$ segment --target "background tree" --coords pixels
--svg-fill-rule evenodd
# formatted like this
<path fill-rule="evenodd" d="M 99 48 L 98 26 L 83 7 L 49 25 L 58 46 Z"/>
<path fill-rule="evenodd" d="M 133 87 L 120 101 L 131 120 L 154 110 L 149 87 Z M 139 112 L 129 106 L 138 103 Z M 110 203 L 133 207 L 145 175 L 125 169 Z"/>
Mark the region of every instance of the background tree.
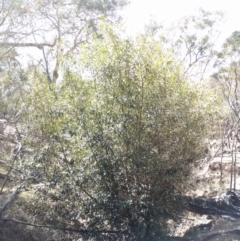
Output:
<path fill-rule="evenodd" d="M 201 9 L 194 15 L 185 17 L 180 20 L 177 25 L 173 25 L 170 29 L 163 29 L 161 39 L 165 44 L 168 49 L 172 51 L 175 56 L 183 63 L 184 69 L 184 73 L 186 77 L 196 80 L 202 80 L 208 78 L 209 74 L 216 59 L 216 51 L 217 45 L 221 31 L 221 27 L 224 21 L 224 14 L 221 12 L 210 12 Z"/>
<path fill-rule="evenodd" d="M 217 54 L 217 59 L 215 63 L 215 67 L 216 71 L 213 75 L 213 82 L 219 86 L 222 95 L 229 112 L 227 118 L 225 119 L 224 126 L 223 130 L 224 130 L 225 139 L 232 144 L 228 147 L 230 147 L 232 155 L 232 162 L 231 175 L 230 188 L 235 190 L 236 186 L 236 161 L 237 143 L 240 142 L 239 133 L 240 132 L 239 127 L 240 115 L 239 117 L 240 106 L 239 97 L 240 99 L 239 78 L 240 70 L 239 65 L 240 61 L 239 57 L 240 45 L 240 32 L 236 31 L 228 38 L 227 38 L 223 45 L 221 50 Z"/>
<path fill-rule="evenodd" d="M 213 76 L 221 87 L 223 95 L 234 115 L 238 118 L 240 106 L 239 105 L 239 62 L 240 40 L 240 32 L 236 31 L 228 38 L 226 40 L 222 47 L 222 51 L 218 52 L 218 58 L 215 64 L 217 71 Z"/>
<path fill-rule="evenodd" d="M 44 68 L 49 81 L 55 83 L 59 76 L 59 68 L 61 69 L 64 59 L 78 49 L 80 43 L 87 41 L 88 35 L 93 31 L 97 31 L 96 27 L 99 19 L 105 18 L 111 20 L 116 17 L 116 11 L 128 2 L 124 0 L 117 1 L 113 0 L 95 1 L 96 0 L 83 1 L 48 1 L 42 0 L 31 2 L 22 0 L 20 1 L 2 1 L 1 6 L 2 18 L 0 22 L 0 46 L 8 49 L 12 49 L 18 47 L 29 47 L 34 48 L 29 51 L 34 51 L 34 54 L 31 54 L 31 58 L 37 65 L 41 64 Z"/>

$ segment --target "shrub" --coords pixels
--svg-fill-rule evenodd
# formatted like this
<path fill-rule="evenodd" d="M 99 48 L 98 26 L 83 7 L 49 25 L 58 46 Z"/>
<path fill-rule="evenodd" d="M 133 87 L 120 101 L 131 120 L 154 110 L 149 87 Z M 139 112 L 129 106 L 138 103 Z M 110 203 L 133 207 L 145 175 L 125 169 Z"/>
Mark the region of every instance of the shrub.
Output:
<path fill-rule="evenodd" d="M 128 240 L 163 240 L 169 232 L 167 222 L 170 219 L 177 221 L 182 210 L 183 204 L 182 196 L 186 190 L 193 162 L 202 154 L 202 144 L 205 133 L 206 107 L 201 96 L 182 78 L 180 65 L 174 61 L 170 55 L 164 52 L 156 41 L 141 36 L 135 40 L 124 40 L 116 35 L 110 28 L 103 30 L 102 38 L 93 38 L 88 45 L 82 47 L 81 58 L 79 65 L 83 71 L 83 75 L 68 71 L 61 86 L 50 86 L 47 82 L 41 81 L 32 91 L 28 97 L 29 118 L 32 131 L 31 144 L 35 149 L 35 155 L 26 162 L 31 168 L 42 170 L 44 174 L 42 181 L 47 184 L 39 193 L 43 200 L 51 200 L 51 206 L 45 214 L 53 219 L 66 223 L 74 222 L 77 227 L 86 229 L 90 231 L 84 238 L 94 238 L 94 240 L 123 240 L 123 236 Z M 100 230 L 112 230 L 113 234 L 97 232 Z"/>

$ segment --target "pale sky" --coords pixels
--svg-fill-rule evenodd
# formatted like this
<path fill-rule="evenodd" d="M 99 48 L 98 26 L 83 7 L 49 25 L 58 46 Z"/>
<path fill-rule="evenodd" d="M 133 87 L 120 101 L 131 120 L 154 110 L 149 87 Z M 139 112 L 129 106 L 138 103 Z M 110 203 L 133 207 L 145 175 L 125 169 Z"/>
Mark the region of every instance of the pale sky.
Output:
<path fill-rule="evenodd" d="M 232 32 L 236 30 L 240 30 L 240 0 L 130 0 L 130 5 L 123 11 L 124 21 L 126 24 L 128 33 L 134 33 L 143 30 L 144 25 L 155 18 L 159 23 L 163 23 L 166 25 L 170 25 L 170 23 L 175 22 L 179 19 L 184 16 L 193 14 L 200 8 L 210 11 L 224 11 L 227 16 L 227 20 L 223 29 L 222 30 L 224 38 L 230 36 Z"/>

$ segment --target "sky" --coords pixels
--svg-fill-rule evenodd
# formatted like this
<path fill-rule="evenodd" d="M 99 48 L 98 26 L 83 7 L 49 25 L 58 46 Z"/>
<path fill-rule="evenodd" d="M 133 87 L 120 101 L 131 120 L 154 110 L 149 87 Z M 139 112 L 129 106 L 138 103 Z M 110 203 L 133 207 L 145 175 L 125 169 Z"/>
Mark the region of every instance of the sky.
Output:
<path fill-rule="evenodd" d="M 222 38 L 226 38 L 230 36 L 233 31 L 240 30 L 240 0 L 130 0 L 130 5 L 124 9 L 123 14 L 124 22 L 126 26 L 126 31 L 130 34 L 134 34 L 138 32 L 143 30 L 145 24 L 149 23 L 150 20 L 155 20 L 160 23 L 162 23 L 166 26 L 174 22 L 176 23 L 182 17 L 196 13 L 199 8 L 209 11 L 224 11 L 227 17 L 227 19 L 223 27 L 222 32 Z"/>

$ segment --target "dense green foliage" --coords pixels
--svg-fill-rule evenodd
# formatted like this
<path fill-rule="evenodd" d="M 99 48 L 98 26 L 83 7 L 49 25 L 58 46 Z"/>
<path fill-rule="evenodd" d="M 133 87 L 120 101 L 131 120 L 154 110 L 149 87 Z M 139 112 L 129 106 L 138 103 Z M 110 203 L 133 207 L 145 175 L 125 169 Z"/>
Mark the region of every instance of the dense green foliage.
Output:
<path fill-rule="evenodd" d="M 216 26 L 222 18 L 222 13 L 214 14 L 201 10 L 199 17 L 193 16 L 186 18 L 174 28 L 161 32 L 157 26 L 148 29 L 147 34 L 130 39 L 112 23 L 109 27 L 109 22 L 116 18 L 116 11 L 126 4 L 125 0 L 97 0 L 25 1 L 11 1 L 0 2 L 0 9 L 3 14 L 0 18 L 0 132 L 1 172 L 12 174 L 14 184 L 20 184 L 32 195 L 24 207 L 38 218 L 37 222 L 85 231 L 79 234 L 67 233 L 62 240 L 76 240 L 78 236 L 86 240 L 126 240 L 147 241 L 167 239 L 172 230 L 172 224 L 181 221 L 181 215 L 184 209 L 183 197 L 188 189 L 193 166 L 196 160 L 204 155 L 204 143 L 211 133 L 215 134 L 219 118 L 226 112 L 220 110 L 219 100 L 207 83 L 203 83 L 208 69 L 212 68 L 212 63 L 217 57 L 216 66 L 218 70 L 215 76 L 235 117 L 230 119 L 238 132 L 238 126 L 233 123 L 239 114 L 239 59 L 239 32 L 235 32 L 226 42 L 218 55 L 214 50 L 214 44 L 219 32 Z M 6 227 L 0 227 L 1 233 L 6 233 Z M 4 192 L 5 181 L 1 188 Z"/>
<path fill-rule="evenodd" d="M 186 191 L 193 162 L 203 153 L 201 144 L 204 136 L 206 109 L 200 95 L 182 78 L 181 71 L 170 55 L 164 52 L 156 41 L 145 37 L 139 37 L 134 41 L 121 39 L 109 28 L 103 27 L 102 34 L 103 38 L 93 38 L 90 44 L 83 46 L 79 63 L 83 74 L 68 72 L 61 86 L 54 86 L 42 80 L 29 92 L 27 106 L 29 126 L 32 137 L 30 142 L 35 154 L 26 164 L 35 171 L 39 171 L 46 186 L 38 192 L 43 201 L 40 205 L 40 211 L 46 211 L 47 217 L 64 223 L 74 221 L 78 228 L 96 231 L 85 238 L 93 237 L 97 240 L 122 240 L 123 235 L 129 240 L 158 240 L 169 232 L 167 221 L 171 219 L 177 221 L 183 209 L 182 194 Z M 115 234 L 107 235 L 95 233 L 103 229 L 116 230 Z"/>

